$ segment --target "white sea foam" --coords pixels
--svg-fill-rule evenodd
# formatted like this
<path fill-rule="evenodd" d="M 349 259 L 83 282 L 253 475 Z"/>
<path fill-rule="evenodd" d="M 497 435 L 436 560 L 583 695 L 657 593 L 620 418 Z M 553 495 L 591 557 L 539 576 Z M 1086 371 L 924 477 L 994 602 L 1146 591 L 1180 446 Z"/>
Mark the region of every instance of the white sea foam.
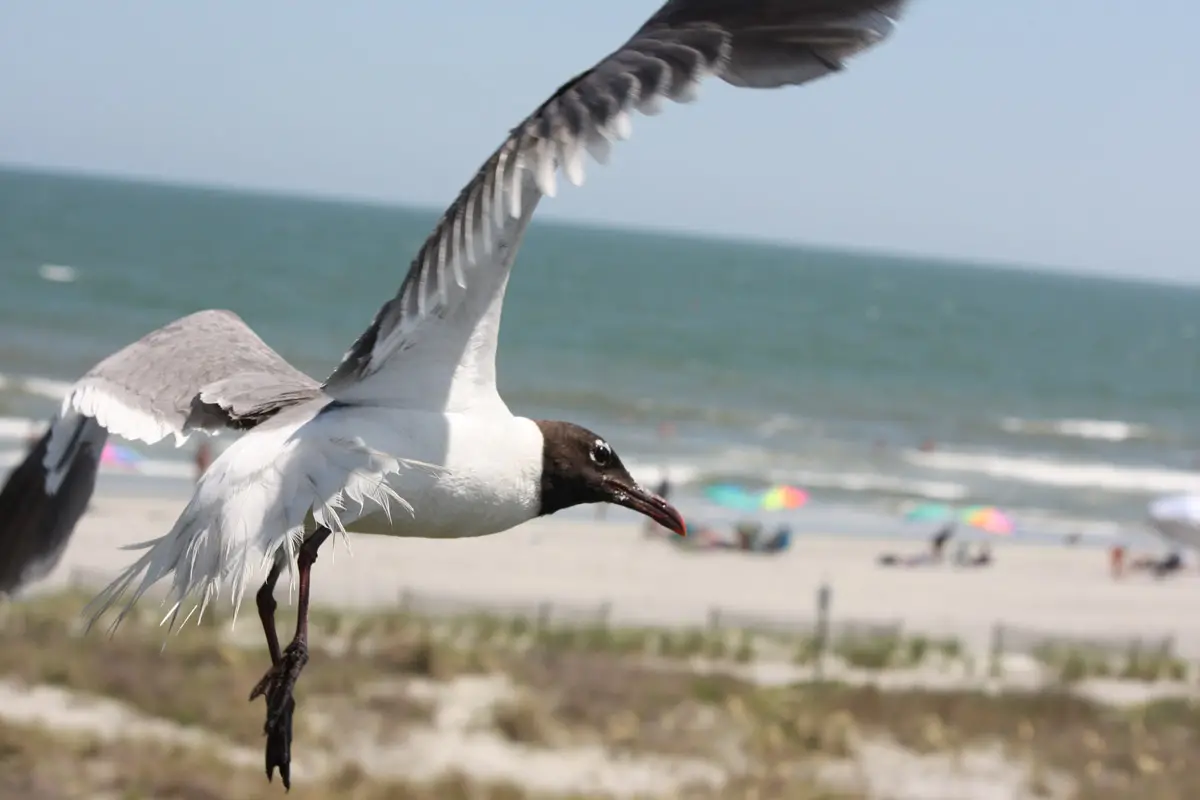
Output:
<path fill-rule="evenodd" d="M 887 475 L 849 472 L 828 473 L 805 470 L 792 470 L 780 469 L 768 471 L 767 475 L 772 482 L 853 492 L 882 493 L 939 500 L 959 500 L 968 494 L 968 488 L 958 483 L 935 481 L 907 480 Z"/>
<path fill-rule="evenodd" d="M 1148 494 L 1193 491 L 1200 487 L 1200 473 L 1162 468 L 1123 466 L 1101 462 L 1082 462 L 959 452 L 929 452 L 907 451 L 904 458 L 916 466 L 944 471 L 983 474 L 994 478 L 1030 484 Z"/>
<path fill-rule="evenodd" d="M 680 485 L 694 483 L 700 478 L 702 471 L 698 465 L 675 461 L 658 464 L 641 463 L 634 461 L 627 461 L 626 466 L 632 476 L 640 483 L 647 486 L 652 486 L 662 481 L 664 477 L 668 478 L 672 483 Z"/>
<path fill-rule="evenodd" d="M 77 270 L 71 266 L 50 264 L 43 264 L 38 269 L 39 275 L 45 280 L 53 282 L 68 283 L 74 282 L 77 278 L 78 274 Z"/>
<path fill-rule="evenodd" d="M 72 386 L 71 382 L 37 377 L 28 377 L 23 380 L 21 385 L 26 392 L 58 400 L 64 397 Z"/>
<path fill-rule="evenodd" d="M 40 433 L 45 424 L 43 420 L 17 417 L 0 417 L 0 439 L 18 440 L 23 441 L 28 437 L 36 433 Z"/>
<path fill-rule="evenodd" d="M 840 491 L 895 495 L 947 501 L 959 500 L 968 494 L 968 487 L 954 482 L 904 479 L 882 474 L 857 472 L 829 472 L 798 468 L 772 467 L 759 461 L 753 462 L 746 457 L 750 454 L 731 452 L 720 457 L 710 457 L 695 461 L 668 460 L 660 464 L 626 462 L 631 474 L 641 483 L 652 486 L 666 477 L 675 485 L 696 484 L 737 474 L 756 480 Z"/>
<path fill-rule="evenodd" d="M 795 430 L 804 427 L 803 422 L 785 414 L 776 414 L 755 426 L 754 430 L 756 435 L 762 438 L 768 438 L 789 430 Z"/>
<path fill-rule="evenodd" d="M 1152 435 L 1152 429 L 1147 425 L 1116 420 L 1062 419 L 1037 420 L 1013 417 L 1006 417 L 1001 422 L 1001 426 L 1006 432 L 1031 435 L 1045 435 L 1102 441 L 1119 442 L 1135 439 L 1147 438 Z"/>
<path fill-rule="evenodd" d="M 60 401 L 67 393 L 72 385 L 71 382 L 36 376 L 21 376 L 0 374 L 0 390 L 11 391 L 18 391 L 28 394 L 37 395 Z"/>

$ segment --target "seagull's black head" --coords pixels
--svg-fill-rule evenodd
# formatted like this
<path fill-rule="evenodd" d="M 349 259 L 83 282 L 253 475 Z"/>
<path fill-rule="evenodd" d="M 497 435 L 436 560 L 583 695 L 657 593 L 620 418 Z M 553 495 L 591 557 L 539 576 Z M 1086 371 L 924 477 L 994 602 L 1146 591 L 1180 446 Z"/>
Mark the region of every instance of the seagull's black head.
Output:
<path fill-rule="evenodd" d="M 627 507 L 653 520 L 664 527 L 680 535 L 686 535 L 686 526 L 679 512 L 664 499 L 638 486 L 609 444 L 597 434 L 572 423 L 557 421 L 538 421 L 544 440 L 541 482 L 540 515 L 546 515 L 580 504 L 607 502 Z"/>

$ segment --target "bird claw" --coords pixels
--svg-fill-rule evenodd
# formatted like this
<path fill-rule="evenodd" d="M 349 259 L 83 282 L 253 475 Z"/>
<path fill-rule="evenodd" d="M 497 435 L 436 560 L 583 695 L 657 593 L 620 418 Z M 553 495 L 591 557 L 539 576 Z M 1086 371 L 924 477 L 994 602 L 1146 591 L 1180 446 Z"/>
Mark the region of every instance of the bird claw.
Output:
<path fill-rule="evenodd" d="M 268 781 L 272 783 L 275 770 L 277 767 L 285 789 L 290 790 L 290 770 L 293 714 L 295 707 L 295 699 L 288 697 L 283 709 L 274 725 L 268 722 L 264 727 L 267 738 L 265 749 L 265 769 Z"/>
<path fill-rule="evenodd" d="M 265 695 L 267 712 L 264 730 L 267 740 L 265 751 L 265 769 L 269 781 L 273 780 L 274 771 L 277 767 L 285 789 L 290 789 L 290 753 L 295 705 L 293 693 L 298 676 L 308 660 L 307 646 L 302 642 L 293 642 L 284 652 L 278 664 L 272 666 L 254 688 L 250 696 L 251 701 Z"/>

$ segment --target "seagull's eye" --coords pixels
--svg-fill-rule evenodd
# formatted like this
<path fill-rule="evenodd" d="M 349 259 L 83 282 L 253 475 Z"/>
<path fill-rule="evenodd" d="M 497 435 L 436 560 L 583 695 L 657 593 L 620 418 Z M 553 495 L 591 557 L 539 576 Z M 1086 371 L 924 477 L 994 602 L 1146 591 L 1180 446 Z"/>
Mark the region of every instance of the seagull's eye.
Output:
<path fill-rule="evenodd" d="M 590 458 L 599 467 L 606 467 L 611 463 L 613 454 L 611 448 L 607 442 L 598 439 L 592 445 L 590 452 Z"/>

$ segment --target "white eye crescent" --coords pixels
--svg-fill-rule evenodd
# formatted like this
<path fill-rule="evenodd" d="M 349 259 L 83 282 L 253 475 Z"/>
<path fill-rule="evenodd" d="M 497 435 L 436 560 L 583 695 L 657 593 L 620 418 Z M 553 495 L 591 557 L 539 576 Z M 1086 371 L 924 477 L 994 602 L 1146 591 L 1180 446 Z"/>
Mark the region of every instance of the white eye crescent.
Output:
<path fill-rule="evenodd" d="M 599 467 L 606 467 L 612 462 L 612 450 L 608 443 L 603 440 L 597 439 L 592 446 L 589 454 L 592 461 Z"/>

